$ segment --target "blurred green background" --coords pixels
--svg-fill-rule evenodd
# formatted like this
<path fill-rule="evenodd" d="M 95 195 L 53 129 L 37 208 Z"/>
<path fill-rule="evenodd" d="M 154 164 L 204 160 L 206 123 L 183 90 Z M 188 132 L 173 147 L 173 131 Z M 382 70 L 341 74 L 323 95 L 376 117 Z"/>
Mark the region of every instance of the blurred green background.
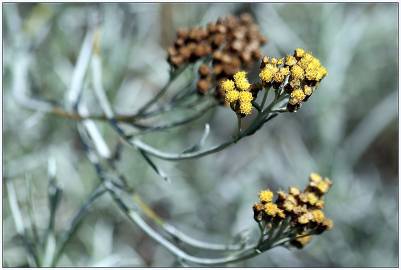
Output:
<path fill-rule="evenodd" d="M 328 75 L 314 94 L 297 113 L 282 114 L 256 133 L 222 152 L 199 159 L 174 163 L 157 161 L 173 180 L 170 184 L 162 181 L 132 149 L 124 149 L 119 167 L 129 178 L 129 183 L 137 189 L 159 214 L 190 235 L 209 242 L 228 241 L 243 230 L 256 226 L 251 208 L 261 188 L 285 189 L 290 185 L 305 186 L 310 172 L 315 171 L 331 178 L 334 184 L 326 199 L 326 215 L 334 220 L 335 229 L 317 237 L 303 250 L 289 250 L 279 247 L 250 260 L 232 265 L 252 267 L 396 267 L 398 263 L 398 4 L 385 3 L 353 4 L 342 3 L 312 4 L 224 4 L 3 4 L 3 177 L 13 178 L 25 218 L 30 208 L 39 230 L 46 229 L 48 216 L 47 195 L 47 160 L 52 157 L 57 163 L 57 181 L 63 187 L 63 197 L 57 217 L 56 228 L 62 230 L 98 180 L 79 143 L 75 122 L 23 109 L 15 102 L 12 91 L 16 56 L 23 46 L 31 46 L 29 87 L 32 94 L 62 103 L 89 22 L 93 16 L 101 20 L 101 41 L 105 89 L 116 111 L 121 113 L 134 112 L 165 83 L 169 75 L 165 49 L 173 42 L 177 27 L 205 25 L 221 16 L 251 12 L 268 41 L 262 52 L 267 55 L 283 56 L 299 46 L 312 51 L 328 69 Z M 106 195 L 96 203 L 59 262 L 59 266 L 174 266 L 175 258 L 128 221 Z M 231 110 L 221 107 L 188 126 L 151 135 L 150 141 L 166 150 L 183 149 L 198 139 L 206 122 L 211 124 L 210 144 L 224 140 L 234 132 L 236 124 L 235 115 Z M 18 239 L 7 201 L 7 193 L 3 190 L 3 266 L 26 266 L 26 258 L 22 243 Z M 107 125 L 102 124 L 102 131 L 110 143 L 115 143 L 116 137 Z M 94 102 L 91 111 L 101 112 Z M 22 35 L 30 44 L 21 44 Z"/>

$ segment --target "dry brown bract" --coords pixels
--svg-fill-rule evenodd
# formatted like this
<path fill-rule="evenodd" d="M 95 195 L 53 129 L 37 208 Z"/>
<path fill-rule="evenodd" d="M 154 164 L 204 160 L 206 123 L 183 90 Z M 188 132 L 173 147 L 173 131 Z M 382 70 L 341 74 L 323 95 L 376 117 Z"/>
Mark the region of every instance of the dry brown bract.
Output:
<path fill-rule="evenodd" d="M 266 42 L 266 38 L 261 35 L 259 28 L 254 22 L 250 14 L 243 14 L 238 17 L 232 16 L 221 18 L 216 23 L 210 23 L 205 27 L 182 28 L 177 31 L 177 37 L 172 47 L 168 48 L 168 61 L 175 69 L 189 63 L 193 63 L 201 58 L 209 56 L 213 59 L 210 66 L 208 62 L 200 66 L 198 71 L 200 77 L 197 83 L 198 92 L 203 94 L 207 93 L 209 89 L 215 86 L 217 82 L 224 78 L 230 78 L 237 72 L 242 69 L 247 69 L 257 62 L 261 56 L 260 47 Z M 224 103 L 224 93 L 218 88 L 216 92 L 219 99 Z"/>

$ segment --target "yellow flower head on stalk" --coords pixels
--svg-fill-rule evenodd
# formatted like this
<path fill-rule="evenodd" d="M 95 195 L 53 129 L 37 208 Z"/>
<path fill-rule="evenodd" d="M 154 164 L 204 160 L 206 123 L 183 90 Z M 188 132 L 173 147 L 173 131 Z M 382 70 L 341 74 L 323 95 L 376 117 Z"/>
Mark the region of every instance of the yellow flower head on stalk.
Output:
<path fill-rule="evenodd" d="M 237 88 L 241 91 L 248 91 L 251 85 L 248 80 L 246 76 L 246 72 L 244 71 L 240 71 L 234 74 L 234 81 Z"/>
<path fill-rule="evenodd" d="M 221 88 L 222 88 L 224 92 L 234 91 L 235 89 L 235 85 L 233 81 L 228 79 L 224 80 L 221 84 Z"/>
<path fill-rule="evenodd" d="M 263 203 L 271 202 L 273 198 L 273 192 L 268 189 L 266 190 L 262 190 L 259 194 L 259 200 Z"/>
<path fill-rule="evenodd" d="M 275 66 L 271 64 L 267 64 L 261 71 L 259 74 L 260 79 L 265 83 L 269 83 L 273 80 L 274 76 L 278 71 L 279 69 Z"/>
<path fill-rule="evenodd" d="M 305 205 L 299 205 L 295 207 L 292 212 L 296 215 L 298 216 L 306 213 L 307 211 L 307 209 Z"/>
<path fill-rule="evenodd" d="M 313 220 L 314 217 L 312 213 L 310 212 L 306 212 L 306 213 L 302 215 L 299 218 L 298 216 L 298 220 L 297 220 L 299 224 L 306 224 L 310 221 Z"/>
<path fill-rule="evenodd" d="M 303 80 L 304 78 L 304 70 L 298 65 L 296 64 L 291 67 L 291 77 L 296 80 Z"/>
<path fill-rule="evenodd" d="M 300 195 L 300 190 L 296 187 L 289 187 L 289 194 L 294 195 L 292 196 L 296 196 Z"/>
<path fill-rule="evenodd" d="M 278 83 L 282 83 L 286 77 L 290 72 L 289 73 L 289 68 L 287 67 L 283 68 L 280 68 L 273 76 L 273 80 Z"/>
<path fill-rule="evenodd" d="M 322 200 L 318 200 L 315 205 L 316 208 L 320 209 L 324 208 L 324 201 Z"/>
<path fill-rule="evenodd" d="M 253 99 L 252 93 L 248 91 L 241 91 L 239 94 L 239 99 L 241 103 L 248 103 L 252 101 Z"/>
<path fill-rule="evenodd" d="M 304 192 L 306 193 L 301 193 L 299 197 L 300 201 L 302 201 L 304 203 L 309 203 L 311 205 L 315 205 L 318 201 L 319 200 L 317 196 L 314 193 L 310 192 Z"/>
<path fill-rule="evenodd" d="M 286 216 L 284 210 L 280 209 L 277 210 L 277 215 L 279 218 L 284 219 Z"/>
<path fill-rule="evenodd" d="M 251 114 L 252 110 L 252 103 L 250 102 L 240 102 L 240 105 L 239 110 L 241 114 L 247 115 Z"/>
<path fill-rule="evenodd" d="M 305 95 L 310 96 L 313 92 L 313 88 L 309 86 L 305 85 L 303 90 L 305 94 Z"/>
<path fill-rule="evenodd" d="M 275 203 L 266 203 L 264 209 L 265 213 L 268 215 L 273 217 L 276 216 L 279 211 L 279 209 Z"/>
<path fill-rule="evenodd" d="M 283 204 L 283 209 L 289 212 L 291 212 L 295 209 L 296 205 L 291 202 L 287 200 L 285 200 Z"/>
<path fill-rule="evenodd" d="M 285 65 L 290 66 L 292 66 L 296 64 L 297 62 L 296 58 L 295 57 L 291 55 L 287 55 L 285 61 Z"/>
<path fill-rule="evenodd" d="M 318 69 L 316 77 L 316 80 L 319 81 L 327 75 L 327 69 L 325 67 L 321 66 Z"/>
<path fill-rule="evenodd" d="M 304 93 L 301 89 L 295 89 L 290 95 L 289 103 L 292 105 L 295 105 L 301 103 L 305 98 L 306 97 Z"/>
<path fill-rule="evenodd" d="M 233 91 L 227 91 L 225 95 L 225 101 L 229 103 L 230 103 L 234 102 L 238 100 L 240 95 L 240 92 L 235 90 L 231 90 Z"/>
<path fill-rule="evenodd" d="M 305 70 L 307 69 L 309 64 L 311 63 L 314 58 L 310 53 L 305 53 L 301 59 L 299 60 L 298 65 Z"/>
<path fill-rule="evenodd" d="M 283 63 L 284 59 L 282 58 L 277 58 L 273 57 L 270 59 L 270 63 L 274 65 L 281 65 Z"/>
<path fill-rule="evenodd" d="M 304 49 L 300 48 L 296 48 L 298 49 L 295 49 L 295 54 L 294 52 L 295 57 L 299 58 L 303 57 L 305 53 Z"/>
<path fill-rule="evenodd" d="M 322 223 L 324 221 L 325 217 L 324 212 L 320 210 L 316 209 L 318 210 L 312 210 L 313 221 L 317 222 L 318 223 Z"/>
<path fill-rule="evenodd" d="M 319 174 L 315 173 L 311 173 L 309 177 L 309 186 L 311 190 L 316 189 L 319 193 L 323 194 L 327 193 L 332 184 L 333 183 L 329 180 L 331 179 L 325 178 L 323 179 Z"/>

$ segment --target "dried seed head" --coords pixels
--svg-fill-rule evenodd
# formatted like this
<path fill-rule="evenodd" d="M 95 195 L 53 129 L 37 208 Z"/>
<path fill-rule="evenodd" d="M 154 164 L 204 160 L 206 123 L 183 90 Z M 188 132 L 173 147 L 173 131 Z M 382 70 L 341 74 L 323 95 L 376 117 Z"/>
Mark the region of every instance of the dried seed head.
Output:
<path fill-rule="evenodd" d="M 210 88 L 210 82 L 206 79 L 199 79 L 197 83 L 197 87 L 198 93 L 205 94 L 207 93 L 209 88 Z"/>
<path fill-rule="evenodd" d="M 211 71 L 210 70 L 209 66 L 205 65 L 207 64 L 203 64 L 199 67 L 198 71 L 199 75 L 203 78 L 209 75 Z"/>

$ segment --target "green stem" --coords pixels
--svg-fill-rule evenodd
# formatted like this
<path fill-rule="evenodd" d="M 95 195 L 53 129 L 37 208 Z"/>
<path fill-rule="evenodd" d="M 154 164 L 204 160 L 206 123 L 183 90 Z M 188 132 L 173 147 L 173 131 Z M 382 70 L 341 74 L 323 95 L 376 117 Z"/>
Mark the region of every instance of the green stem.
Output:
<path fill-rule="evenodd" d="M 241 118 L 238 114 L 237 117 L 237 133 L 236 137 L 239 138 L 241 134 Z"/>
<path fill-rule="evenodd" d="M 264 93 L 263 99 L 262 100 L 261 107 L 263 110 L 263 106 L 264 107 L 267 100 L 268 94 L 271 88 L 267 88 Z"/>
<path fill-rule="evenodd" d="M 56 254 L 53 258 L 51 265 L 51 266 L 55 266 L 57 263 L 66 246 L 72 238 L 72 237 L 77 230 L 83 218 L 85 213 L 89 210 L 90 206 L 94 203 L 96 199 L 103 195 L 105 191 L 106 191 L 102 185 L 99 185 L 91 194 L 83 204 L 74 216 L 67 231 L 61 236 Z"/>

